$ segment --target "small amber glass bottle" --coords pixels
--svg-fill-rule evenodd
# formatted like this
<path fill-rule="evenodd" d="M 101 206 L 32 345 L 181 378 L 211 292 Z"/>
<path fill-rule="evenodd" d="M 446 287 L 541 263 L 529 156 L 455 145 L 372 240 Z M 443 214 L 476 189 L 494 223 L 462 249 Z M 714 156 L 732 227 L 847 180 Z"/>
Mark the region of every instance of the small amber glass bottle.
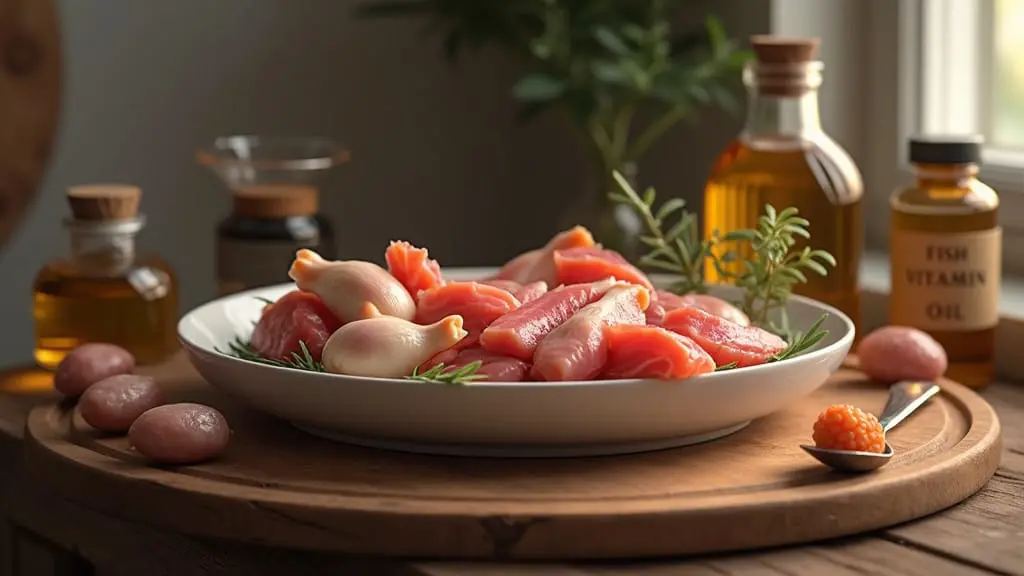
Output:
<path fill-rule="evenodd" d="M 1001 278 L 1002 231 L 998 224 L 999 197 L 992 189 L 977 179 L 981 149 L 981 138 L 969 137 L 915 137 L 909 142 L 909 156 L 918 177 L 913 185 L 897 189 L 891 197 L 891 221 L 890 242 L 892 287 L 889 312 L 890 323 L 918 328 L 928 332 L 945 348 L 950 362 L 947 377 L 975 388 L 984 387 L 994 375 L 995 332 L 999 319 L 998 303 Z"/>
<path fill-rule="evenodd" d="M 822 63 L 816 60 L 818 40 L 814 38 L 786 38 L 756 35 L 751 42 L 757 58 L 744 70 L 744 80 L 749 92 L 746 122 L 742 132 L 720 155 L 712 168 L 704 193 L 704 230 L 707 237 L 716 230 L 723 233 L 739 229 L 755 228 L 768 202 L 779 210 L 794 206 L 809 223 L 810 241 L 798 239 L 797 250 L 806 246 L 829 251 L 838 264 L 826 277 L 808 273 L 808 282 L 794 288 L 797 293 L 814 298 L 839 308 L 857 322 L 860 315 L 859 275 L 863 246 L 862 204 L 863 186 L 860 172 L 848 153 L 822 130 L 818 109 L 818 89 L 822 82 Z M 704 274 L 710 283 L 727 281 L 709 261 Z M 724 265 L 725 270 L 734 274 L 743 272 L 743 259 Z"/>
<path fill-rule="evenodd" d="M 129 350 L 140 364 L 156 363 L 177 350 L 178 295 L 176 278 L 169 265 L 158 256 L 136 254 L 135 236 L 144 228 L 145 218 L 137 213 L 142 191 L 132 185 L 91 185 L 71 188 L 66 194 L 73 216 L 64 223 L 71 236 L 71 256 L 49 262 L 37 274 L 33 289 L 33 309 L 35 325 L 35 359 L 41 367 L 53 369 L 71 349 L 88 342 L 107 342 L 119 345 Z"/>
<path fill-rule="evenodd" d="M 241 188 L 233 191 L 233 212 L 218 227 L 217 275 L 219 291 L 222 295 L 267 285 L 288 282 L 288 270 L 297 250 L 304 248 L 315 250 L 328 260 L 335 257 L 333 227 L 327 219 L 318 213 L 318 191 L 310 186 L 286 184 L 268 184 Z"/>

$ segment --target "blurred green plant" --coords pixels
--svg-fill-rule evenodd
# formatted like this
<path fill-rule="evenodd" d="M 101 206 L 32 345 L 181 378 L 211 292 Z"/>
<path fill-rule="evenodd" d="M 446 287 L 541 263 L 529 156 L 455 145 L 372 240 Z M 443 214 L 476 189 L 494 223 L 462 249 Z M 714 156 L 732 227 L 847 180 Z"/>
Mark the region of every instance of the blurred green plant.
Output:
<path fill-rule="evenodd" d="M 611 171 L 641 159 L 667 131 L 708 104 L 735 110 L 734 86 L 750 53 L 737 47 L 714 16 L 708 17 L 703 29 L 674 35 L 670 24 L 685 2 L 681 0 L 369 0 L 358 6 L 358 15 L 376 17 L 419 17 L 428 21 L 428 31 L 443 31 L 443 53 L 453 62 L 463 53 L 495 44 L 517 54 L 526 71 L 513 88 L 514 97 L 522 104 L 523 117 L 530 118 L 550 107 L 563 105 L 577 125 L 584 130 L 610 182 Z M 640 109 L 647 104 L 656 109 L 643 126 L 636 126 Z"/>

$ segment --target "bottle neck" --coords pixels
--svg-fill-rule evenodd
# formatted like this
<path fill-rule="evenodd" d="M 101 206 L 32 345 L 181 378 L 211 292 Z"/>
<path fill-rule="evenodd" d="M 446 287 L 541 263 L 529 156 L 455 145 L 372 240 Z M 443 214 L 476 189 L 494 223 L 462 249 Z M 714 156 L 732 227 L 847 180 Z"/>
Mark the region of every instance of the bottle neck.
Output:
<path fill-rule="evenodd" d="M 916 163 L 914 165 L 918 188 L 943 187 L 968 188 L 979 172 L 979 166 L 973 163 L 957 164 L 934 164 Z"/>
<path fill-rule="evenodd" d="M 70 220 L 66 222 L 71 242 L 71 260 L 76 267 L 83 271 L 98 274 L 110 274 L 120 272 L 131 267 L 135 261 L 136 249 L 135 239 L 138 233 L 144 226 L 144 219 L 139 217 L 134 219 L 110 222 L 97 222 Z"/>
<path fill-rule="evenodd" d="M 753 62 L 744 71 L 744 82 L 748 90 L 748 109 L 743 135 L 749 141 L 769 143 L 775 139 L 790 142 L 814 139 L 822 133 L 818 104 L 818 89 L 822 82 L 821 64 L 817 62 L 782 64 L 764 64 Z"/>
<path fill-rule="evenodd" d="M 821 133 L 817 91 L 810 91 L 798 96 L 785 96 L 758 94 L 756 90 L 750 90 L 748 112 L 743 134 L 748 140 L 762 140 L 775 138 L 804 140 L 812 138 Z"/>

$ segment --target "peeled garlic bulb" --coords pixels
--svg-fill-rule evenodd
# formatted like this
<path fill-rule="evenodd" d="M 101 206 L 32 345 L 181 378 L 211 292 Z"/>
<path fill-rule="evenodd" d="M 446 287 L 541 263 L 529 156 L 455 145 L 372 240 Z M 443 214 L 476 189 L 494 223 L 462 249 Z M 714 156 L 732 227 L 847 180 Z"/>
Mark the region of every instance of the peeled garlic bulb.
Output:
<path fill-rule="evenodd" d="M 419 325 L 397 317 L 374 314 L 371 305 L 363 307 L 368 317 L 348 323 L 340 328 L 327 340 L 322 353 L 322 363 L 328 372 L 347 375 L 388 378 L 399 378 L 411 375 L 415 368 L 439 352 L 451 347 L 466 336 L 462 317 L 457 315 L 448 316 L 433 324 Z"/>
<path fill-rule="evenodd" d="M 388 271 L 373 263 L 360 261 L 328 261 L 312 250 L 303 249 L 298 251 L 288 274 L 300 289 L 317 294 L 331 311 L 344 323 L 364 318 L 364 307 L 367 302 L 372 305 L 382 314 L 412 321 L 416 312 L 416 305 L 411 295 Z"/>

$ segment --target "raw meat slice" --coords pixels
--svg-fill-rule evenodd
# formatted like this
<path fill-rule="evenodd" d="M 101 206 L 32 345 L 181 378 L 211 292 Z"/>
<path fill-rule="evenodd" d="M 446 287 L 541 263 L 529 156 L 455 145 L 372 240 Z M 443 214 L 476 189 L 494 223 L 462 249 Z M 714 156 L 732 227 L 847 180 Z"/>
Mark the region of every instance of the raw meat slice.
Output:
<path fill-rule="evenodd" d="M 386 250 L 385 257 L 389 271 L 409 292 L 411 296 L 415 299 L 421 290 L 428 290 L 445 284 L 438 262 L 429 258 L 427 249 L 415 247 L 406 241 L 392 241 Z"/>
<path fill-rule="evenodd" d="M 523 304 L 540 296 L 548 291 L 548 286 L 546 282 L 542 281 L 533 282 L 525 285 L 519 283 L 511 280 L 494 279 L 479 280 L 479 283 L 503 289 L 511 293 Z"/>
<path fill-rule="evenodd" d="M 591 379 L 599 375 L 607 359 L 607 345 L 603 335 L 605 326 L 620 324 L 645 325 L 645 312 L 650 302 L 650 292 L 644 287 L 633 285 L 613 287 L 599 300 L 584 307 L 544 338 L 537 346 L 533 359 L 532 377 L 547 381 L 575 381 Z"/>
<path fill-rule="evenodd" d="M 443 363 L 447 365 L 452 365 L 455 361 L 461 351 L 468 348 L 478 347 L 479 343 L 479 334 L 469 334 L 453 346 L 436 354 L 423 364 L 423 369 L 428 369 L 439 363 Z"/>
<path fill-rule="evenodd" d="M 450 315 L 462 315 L 464 329 L 472 333 L 480 332 L 498 318 L 520 307 L 520 303 L 512 294 L 502 289 L 476 282 L 453 282 L 420 293 L 417 306 L 416 322 L 422 324 L 430 324 Z"/>
<path fill-rule="evenodd" d="M 527 284 L 538 281 L 544 281 L 550 286 L 556 286 L 555 279 L 555 269 L 552 255 L 555 250 L 583 247 L 590 247 L 595 245 L 593 237 L 587 229 L 581 226 L 577 226 L 568 230 L 558 233 L 547 242 L 544 247 L 523 253 L 506 263 L 499 271 L 494 279 L 513 280 L 522 284 Z"/>
<path fill-rule="evenodd" d="M 514 294 L 523 287 L 520 283 L 512 280 L 494 279 L 485 279 L 483 280 L 478 280 L 479 283 L 502 289 Z"/>
<path fill-rule="evenodd" d="M 485 376 L 487 381 L 498 382 L 519 382 L 525 380 L 529 373 L 530 365 L 516 358 L 491 353 L 477 346 L 471 346 L 449 355 L 447 360 L 441 359 L 440 355 L 436 355 L 423 365 L 423 369 L 428 369 L 442 362 L 447 366 L 454 367 L 461 367 L 476 361 L 481 361 L 481 366 L 476 373 Z"/>
<path fill-rule="evenodd" d="M 531 250 L 523 253 L 510 260 L 501 267 L 493 279 L 496 280 L 509 280 L 518 282 L 517 279 L 525 277 L 536 264 L 538 260 L 543 254 L 543 248 Z"/>
<path fill-rule="evenodd" d="M 774 355 L 784 350 L 788 344 L 781 338 L 756 326 L 743 326 L 714 315 L 695 307 L 685 307 L 668 312 L 664 319 L 662 327 L 692 339 L 711 356 L 718 367 L 736 362 L 738 367 L 752 366 L 767 362 Z"/>
<path fill-rule="evenodd" d="M 693 306 L 710 313 L 744 326 L 750 326 L 749 318 L 735 306 L 720 298 L 705 294 L 689 294 L 682 296 L 663 290 L 656 290 L 657 298 L 647 310 L 647 320 L 649 324 L 661 325 L 667 312 L 687 306 Z"/>
<path fill-rule="evenodd" d="M 613 325 L 605 327 L 604 335 L 608 348 L 608 357 L 601 374 L 601 378 L 614 379 L 646 378 L 657 379 L 682 379 L 714 371 L 715 363 L 710 355 L 691 339 L 656 326 Z"/>
<path fill-rule="evenodd" d="M 540 297 L 548 292 L 548 284 L 544 281 L 539 281 L 526 284 L 513 293 L 516 298 L 522 303 L 524 304 Z"/>
<path fill-rule="evenodd" d="M 273 303 L 265 306 L 252 334 L 250 346 L 263 357 L 275 360 L 292 359 L 292 353 L 301 353 L 300 341 L 304 343 L 315 359 L 320 360 L 325 342 L 342 324 L 316 294 L 297 290 L 286 294 Z"/>
<path fill-rule="evenodd" d="M 616 252 L 596 247 L 556 250 L 553 254 L 553 259 L 556 270 L 555 281 L 551 285 L 591 282 L 604 278 L 611 277 L 627 282 L 643 286 L 649 290 L 654 290 L 653 286 L 645 274 L 629 263 L 626 259 Z"/>
<path fill-rule="evenodd" d="M 569 286 L 563 286 L 551 291 L 511 312 L 499 318 L 481 333 L 480 343 L 483 348 L 493 353 L 514 357 L 526 361 L 530 361 L 539 342 L 547 335 L 583 307 L 599 298 L 618 283 L 611 278 L 598 282 Z"/>

